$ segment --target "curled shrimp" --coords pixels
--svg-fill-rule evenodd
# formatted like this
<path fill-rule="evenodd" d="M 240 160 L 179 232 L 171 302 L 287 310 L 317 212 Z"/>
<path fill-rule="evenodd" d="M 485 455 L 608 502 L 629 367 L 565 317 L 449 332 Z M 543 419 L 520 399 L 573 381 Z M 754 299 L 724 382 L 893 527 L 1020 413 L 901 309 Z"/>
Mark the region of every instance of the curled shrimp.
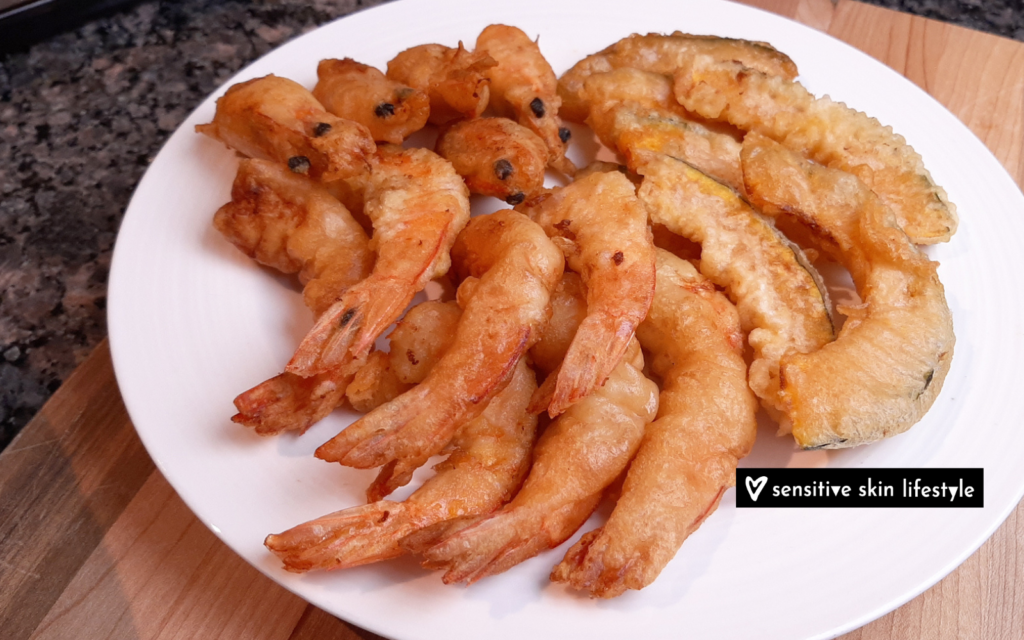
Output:
<path fill-rule="evenodd" d="M 539 410 L 546 407 L 553 418 L 601 385 L 621 358 L 637 326 L 646 315 L 654 295 L 655 281 L 655 250 L 646 211 L 636 197 L 633 184 L 619 172 L 595 172 L 525 207 L 531 218 L 538 222 L 563 250 L 570 268 L 581 275 L 587 290 L 587 317 L 581 325 L 557 375 L 544 382 L 534 407 Z"/>
<path fill-rule="evenodd" d="M 465 581 L 469 583 L 504 571 L 521 562 L 561 543 L 576 531 L 597 506 L 605 489 L 622 473 L 639 446 L 646 425 L 654 418 L 658 404 L 658 387 L 642 374 L 643 359 L 638 342 L 633 340 L 627 353 L 603 387 L 569 409 L 547 427 L 537 444 L 533 466 L 522 488 L 515 498 L 499 512 L 459 530 L 426 550 L 424 567 L 446 570 L 442 580 L 447 584 Z"/>
<path fill-rule="evenodd" d="M 366 234 L 345 208 L 320 185 L 309 178 L 289 172 L 285 167 L 269 160 L 241 160 L 232 189 L 232 201 L 219 209 L 214 216 L 214 226 L 233 244 L 255 260 L 285 273 L 297 273 L 304 286 L 303 294 L 306 305 L 318 316 L 350 286 L 365 278 L 374 263 Z M 231 420 L 254 428 L 262 436 L 289 430 L 303 431 L 335 409 L 344 398 L 348 378 L 339 371 L 329 371 L 316 377 L 305 379 L 290 373 L 283 373 L 239 395 L 234 402 L 239 412 Z"/>
<path fill-rule="evenodd" d="M 364 416 L 317 450 L 317 457 L 361 469 L 384 465 L 370 492 L 380 497 L 407 483 L 413 471 L 445 447 L 459 427 L 482 412 L 490 399 L 508 384 L 518 361 L 536 341 L 550 314 L 550 297 L 562 274 L 565 259 L 540 227 L 521 214 L 511 211 L 502 211 L 474 218 L 460 235 L 451 253 L 460 273 L 468 276 L 459 288 L 459 301 L 464 310 L 452 346 L 421 384 Z"/>
<path fill-rule="evenodd" d="M 477 118 L 458 122 L 443 132 L 437 141 L 436 151 L 452 163 L 458 173 L 463 176 L 471 192 L 496 197 L 514 205 L 534 196 L 543 189 L 548 152 L 544 142 L 530 130 L 506 118 Z"/>
<path fill-rule="evenodd" d="M 327 110 L 339 117 L 347 119 L 367 127 L 374 139 L 400 145 L 405 138 L 424 127 L 427 121 L 430 109 L 429 98 L 425 92 L 404 85 L 388 78 L 376 68 L 346 58 L 322 60 L 317 67 L 318 82 L 312 93 Z"/>
<path fill-rule="evenodd" d="M 658 251 L 658 288 L 649 314 L 637 330 L 637 337 L 652 357 L 651 368 L 663 380 L 658 418 L 650 424 L 627 474 L 620 497 L 605 526 L 585 534 L 554 569 L 550 578 L 600 597 L 614 597 L 629 589 L 641 589 L 653 581 L 686 539 L 715 509 L 724 491 L 735 483 L 736 462 L 750 451 L 755 438 L 757 401 L 746 383 L 746 365 L 742 356 L 743 340 L 736 308 L 689 263 L 664 251 Z"/>
<path fill-rule="evenodd" d="M 493 512 L 512 497 L 529 468 L 530 455 L 536 431 L 537 417 L 525 411 L 536 385 L 533 374 L 523 358 L 517 365 L 511 383 L 495 396 L 480 415 L 466 424 L 453 441 L 454 450 L 447 460 L 435 467 L 437 473 L 404 502 L 382 500 L 333 513 L 300 525 L 280 534 L 268 536 L 264 544 L 284 562 L 287 570 L 299 572 L 314 569 L 340 569 L 397 557 L 405 552 L 401 544 L 404 538 L 418 531 L 428 536 L 433 526 L 455 519 L 465 519 Z"/>
<path fill-rule="evenodd" d="M 327 181 L 340 179 L 366 172 L 375 147 L 372 135 L 363 125 L 337 117 L 326 110 L 307 89 L 289 79 L 269 75 L 264 77 L 233 85 L 217 102 L 215 117 L 211 123 L 197 126 L 196 131 L 212 137 L 246 156 L 286 163 L 292 171 Z"/>
<path fill-rule="evenodd" d="M 490 95 L 489 82 L 485 72 L 497 63 L 484 52 L 468 52 L 460 42 L 457 49 L 438 44 L 419 45 L 403 51 L 387 64 L 387 78 L 427 93 L 430 103 L 429 122 L 438 126 L 456 119 L 479 117 L 487 107 Z"/>
<path fill-rule="evenodd" d="M 386 402 L 392 400 L 422 381 L 450 346 L 462 312 L 456 302 L 426 301 L 411 308 L 388 337 L 390 345 L 390 352 L 373 351 L 369 356 L 366 363 L 357 371 L 346 392 L 346 396 L 353 408 L 362 412 L 367 412 Z"/>
<path fill-rule="evenodd" d="M 368 181 L 364 211 L 373 222 L 374 232 L 371 244 L 377 255 L 372 275 L 350 288 L 322 315 L 301 343 L 285 370 L 306 377 L 353 362 L 361 363 L 383 331 L 396 320 L 412 299 L 429 281 L 445 274 L 450 266 L 450 248 L 469 218 L 468 191 L 462 179 L 448 162 L 427 149 L 381 149 Z"/>
<path fill-rule="evenodd" d="M 569 128 L 563 127 L 557 113 L 562 102 L 557 93 L 557 79 L 550 65 L 543 56 L 538 45 L 518 28 L 497 24 L 485 28 L 477 38 L 476 51 L 489 54 L 498 64 L 486 71 L 491 87 L 490 106 L 499 114 L 516 120 L 533 131 L 543 139 L 548 149 L 548 165 L 570 176 L 574 174 L 576 168 L 565 155 L 565 148 L 571 134 Z"/>

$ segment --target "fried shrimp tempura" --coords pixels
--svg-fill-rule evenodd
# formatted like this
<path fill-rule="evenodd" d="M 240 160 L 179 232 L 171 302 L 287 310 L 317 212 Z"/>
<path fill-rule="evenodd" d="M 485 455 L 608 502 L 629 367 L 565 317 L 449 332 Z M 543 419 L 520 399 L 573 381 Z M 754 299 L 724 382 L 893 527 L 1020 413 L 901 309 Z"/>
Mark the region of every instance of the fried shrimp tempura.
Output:
<path fill-rule="evenodd" d="M 367 183 L 365 212 L 373 222 L 374 232 L 371 244 L 377 255 L 372 274 L 349 290 L 322 314 L 301 343 L 285 370 L 307 377 L 334 368 L 362 362 L 381 333 L 397 319 L 415 295 L 430 281 L 447 273 L 450 263 L 450 249 L 469 218 L 468 189 L 449 163 L 429 150 L 392 148 L 380 150 Z"/>
<path fill-rule="evenodd" d="M 497 64 L 486 52 L 468 52 L 461 43 L 454 49 L 438 44 L 427 44 L 414 47 L 401 52 L 388 63 L 387 78 L 424 92 L 429 96 L 430 104 L 429 123 L 440 125 L 458 119 L 479 117 L 486 108 L 491 94 L 486 71 Z"/>
<path fill-rule="evenodd" d="M 936 269 L 938 264 L 927 259 L 896 226 L 894 217 L 877 196 L 855 176 L 809 162 L 767 138 L 749 133 L 743 148 L 744 173 L 752 198 L 769 214 L 793 216 L 808 226 L 826 251 L 849 269 L 863 301 L 859 306 L 840 309 L 849 316 L 836 341 L 812 353 L 784 355 L 780 364 L 782 405 L 798 444 L 806 449 L 851 447 L 901 433 L 920 420 L 935 401 L 951 364 L 955 340 L 952 319 Z"/>
<path fill-rule="evenodd" d="M 488 401 L 509 383 L 517 362 L 536 341 L 550 314 L 550 297 L 562 275 L 565 259 L 540 227 L 521 214 L 508 210 L 472 219 L 452 249 L 452 258 L 460 273 L 467 276 L 457 294 L 464 311 L 451 347 L 421 384 L 364 416 L 317 450 L 316 457 L 358 468 L 383 467 L 371 490 L 373 495 L 384 496 L 408 482 L 414 470 L 445 447 L 460 426 L 482 413 Z"/>
<path fill-rule="evenodd" d="M 543 140 L 529 129 L 506 118 L 477 118 L 458 122 L 443 132 L 436 142 L 436 152 L 452 163 L 455 169 L 465 180 L 470 192 L 499 198 L 513 205 L 533 196 L 543 189 L 548 152 Z"/>
<path fill-rule="evenodd" d="M 586 176 L 524 207 L 524 211 L 543 228 L 562 250 L 571 269 L 580 274 L 587 292 L 587 313 L 556 376 L 544 382 L 533 407 L 540 412 L 546 407 L 553 418 L 601 385 L 620 360 L 638 325 L 646 315 L 654 295 L 655 279 L 655 250 L 647 219 L 647 212 L 637 199 L 634 185 L 619 172 L 598 172 Z"/>
<path fill-rule="evenodd" d="M 363 125 L 369 130 L 374 140 L 400 145 L 406 137 L 424 127 L 430 114 L 430 100 L 426 93 L 389 79 L 376 68 L 346 58 L 341 60 L 333 59 L 322 60 L 317 67 L 318 82 L 313 91 L 314 97 L 330 112 L 337 116 Z"/>
<path fill-rule="evenodd" d="M 373 138 L 365 127 L 357 123 L 339 118 L 328 112 L 307 89 L 289 79 L 269 75 L 234 85 L 217 101 L 215 117 L 211 123 L 196 126 L 196 131 L 218 140 L 227 146 L 249 157 L 287 163 L 291 171 L 327 181 L 349 177 L 369 170 L 369 159 L 375 150 Z"/>
<path fill-rule="evenodd" d="M 687 538 L 715 510 L 724 491 L 735 484 L 736 463 L 750 451 L 755 440 L 757 402 L 746 383 L 746 365 L 742 356 L 743 340 L 737 312 L 731 303 L 689 263 L 659 250 L 657 291 L 649 314 L 637 331 L 637 338 L 652 356 L 651 369 L 663 379 L 658 416 L 648 427 L 626 477 L 621 494 L 606 525 L 584 535 L 553 570 L 551 579 L 606 599 L 620 595 L 627 589 L 640 589 L 652 583 Z"/>
<path fill-rule="evenodd" d="M 786 410 L 780 391 L 779 361 L 790 352 L 810 353 L 835 338 L 825 287 L 800 249 L 782 236 L 768 219 L 757 213 L 735 192 L 684 162 L 667 156 L 653 157 L 638 170 L 645 177 L 638 194 L 653 222 L 665 225 L 669 230 L 701 245 L 700 271 L 714 283 L 725 288 L 738 309 L 742 325 L 754 354 L 749 373 L 749 385 L 774 417 Z"/>
<path fill-rule="evenodd" d="M 447 584 L 462 582 L 472 583 L 482 578 L 503 572 L 515 565 L 563 542 L 579 528 L 597 506 L 604 490 L 622 473 L 638 447 L 646 426 L 658 411 L 657 386 L 643 375 L 643 358 L 638 343 L 633 339 L 627 352 L 603 387 L 573 406 L 547 427 L 536 446 L 533 465 L 523 487 L 513 500 L 496 514 L 461 529 L 424 551 L 425 567 L 446 570 L 442 580 Z"/>
<path fill-rule="evenodd" d="M 354 409 L 361 412 L 367 412 L 395 398 L 422 381 L 451 345 L 461 312 L 456 302 L 426 301 L 411 308 L 388 336 L 390 352 L 373 351 L 368 357 L 366 364 L 359 368 L 346 392 L 346 397 Z"/>
<path fill-rule="evenodd" d="M 214 226 L 233 244 L 258 262 L 285 273 L 297 273 L 304 286 L 304 302 L 318 316 L 348 288 L 370 274 L 374 258 L 366 234 L 345 208 L 320 185 L 309 178 L 292 173 L 280 164 L 264 160 L 241 160 L 232 189 L 232 201 L 220 208 L 214 216 Z M 343 401 L 349 377 L 338 371 L 328 371 L 321 375 L 305 379 L 289 373 L 283 373 L 239 395 L 234 401 L 238 412 L 231 420 L 254 428 L 260 435 L 273 435 L 287 430 L 304 431 L 336 408 Z"/>
<path fill-rule="evenodd" d="M 942 188 L 934 183 L 919 154 L 899 135 L 873 118 L 826 97 L 816 98 L 796 81 L 766 75 L 737 62 L 720 62 L 700 56 L 678 70 L 675 88 L 677 99 L 687 108 L 709 119 L 724 120 L 746 131 L 756 131 L 822 164 L 855 174 L 894 212 L 901 227 L 915 244 L 930 244 L 948 241 L 956 231 L 958 220 L 955 208 Z"/>
<path fill-rule="evenodd" d="M 396 557 L 405 553 L 401 543 L 405 537 L 420 531 L 420 539 L 429 539 L 431 529 L 450 520 L 470 518 L 491 513 L 510 500 L 528 470 L 538 418 L 525 410 L 536 385 L 533 374 L 524 359 L 519 361 L 510 383 L 488 403 L 483 413 L 465 425 L 453 441 L 454 450 L 446 460 L 434 468 L 438 472 L 404 502 L 382 500 L 332 513 L 266 538 L 265 545 L 280 558 L 288 571 L 302 572 L 314 569 L 342 569 Z"/>
<path fill-rule="evenodd" d="M 625 67 L 670 76 L 687 61 L 698 55 L 707 55 L 720 60 L 737 60 L 766 74 L 791 79 L 798 75 L 795 63 L 787 56 L 766 43 L 711 36 L 688 35 L 677 31 L 670 35 L 656 34 L 634 34 L 617 42 L 604 50 L 586 57 L 578 62 L 559 79 L 558 92 L 563 102 L 562 113 L 564 118 L 580 123 L 588 116 L 588 106 L 584 84 L 591 75 Z"/>
<path fill-rule="evenodd" d="M 539 340 L 529 351 L 536 369 L 548 374 L 557 369 L 563 360 L 580 326 L 587 314 L 587 305 L 585 288 L 579 275 L 571 271 L 565 271 L 551 298 L 552 315 L 544 329 Z"/>
<path fill-rule="evenodd" d="M 565 148 L 571 134 L 568 128 L 563 127 L 558 112 L 562 101 L 557 94 L 557 79 L 550 65 L 543 56 L 538 45 L 518 28 L 496 24 L 485 28 L 477 38 L 476 51 L 490 55 L 499 64 L 485 71 L 491 83 L 490 106 L 500 115 L 514 119 L 536 133 L 545 143 L 548 149 L 548 165 L 570 176 L 575 172 L 575 166 L 565 156 Z"/>

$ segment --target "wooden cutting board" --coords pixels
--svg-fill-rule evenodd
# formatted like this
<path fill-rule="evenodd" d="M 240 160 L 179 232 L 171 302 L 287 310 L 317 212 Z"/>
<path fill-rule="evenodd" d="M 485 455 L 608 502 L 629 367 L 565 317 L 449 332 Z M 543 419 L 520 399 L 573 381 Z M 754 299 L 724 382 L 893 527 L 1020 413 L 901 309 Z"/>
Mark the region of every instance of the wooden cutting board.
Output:
<path fill-rule="evenodd" d="M 108 347 L 104 341 L 87 359 L 0 457 L 0 635 L 4 638 L 141 638 L 370 639 L 378 636 L 348 625 L 284 590 L 244 562 L 202 525 L 176 495 L 145 452 L 129 420 L 115 382 Z M 1020 185 L 1024 179 L 1024 44 L 847 0 L 751 0 L 747 3 L 790 17 L 846 41 L 896 69 L 947 106 L 983 140 Z M 1024 639 L 1024 505 L 1020 505 L 989 541 L 943 581 L 899 609 L 847 635 L 846 640 L 987 638 Z"/>

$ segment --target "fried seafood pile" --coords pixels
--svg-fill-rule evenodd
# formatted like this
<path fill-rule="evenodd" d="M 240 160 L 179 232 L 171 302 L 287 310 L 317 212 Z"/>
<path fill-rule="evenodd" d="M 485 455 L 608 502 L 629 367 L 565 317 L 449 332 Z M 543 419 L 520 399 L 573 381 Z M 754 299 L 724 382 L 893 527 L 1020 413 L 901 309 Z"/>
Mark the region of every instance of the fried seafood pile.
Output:
<path fill-rule="evenodd" d="M 292 571 L 353 567 L 413 552 L 451 584 L 492 576 L 569 539 L 606 497 L 617 503 L 604 526 L 584 534 L 552 571 L 550 579 L 603 598 L 649 585 L 735 482 L 736 465 L 752 448 L 761 407 L 804 449 L 856 446 L 900 433 L 915 424 L 934 402 L 951 363 L 954 341 L 951 316 L 934 263 L 914 245 L 949 240 L 957 226 L 956 210 L 903 138 L 875 120 L 801 87 L 794 62 L 769 44 L 682 33 L 633 35 L 584 58 L 558 80 L 534 40 L 515 27 L 491 25 L 480 34 L 473 49 L 423 44 L 398 53 L 385 72 L 352 60 L 323 60 L 314 91 L 273 75 L 232 86 L 218 101 L 214 121 L 196 129 L 242 154 L 231 198 L 214 216 L 214 225 L 230 242 L 260 263 L 297 276 L 316 321 L 280 374 L 237 396 L 235 421 L 265 435 L 303 431 L 344 404 L 365 414 L 315 451 L 318 459 L 379 472 L 367 491 L 367 504 L 338 511 L 267 537 L 265 544 Z M 624 165 L 594 162 L 579 172 L 565 154 L 571 136 L 559 117 L 587 124 Z M 862 302 L 834 307 L 812 260 L 832 259 L 849 270 Z M 401 503 L 386 499 L 435 455 L 447 455 L 430 479 Z M 499 197 L 516 208 L 470 218 L 470 193 Z M 399 146 L 428 124 L 439 128 L 435 150 Z M 444 299 L 408 306 L 431 281 L 443 282 Z M 548 168 L 573 179 L 564 187 L 544 188 Z M 397 321 L 385 353 L 374 344 Z M 835 311 L 847 318 L 837 333 Z"/>

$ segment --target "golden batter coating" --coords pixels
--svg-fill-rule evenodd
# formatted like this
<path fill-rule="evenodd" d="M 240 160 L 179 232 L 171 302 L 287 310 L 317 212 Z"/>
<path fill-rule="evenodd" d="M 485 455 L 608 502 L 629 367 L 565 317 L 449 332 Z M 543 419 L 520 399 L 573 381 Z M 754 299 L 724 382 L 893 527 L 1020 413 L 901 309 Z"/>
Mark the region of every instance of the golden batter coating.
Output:
<path fill-rule="evenodd" d="M 654 295 L 655 279 L 655 253 L 647 212 L 636 196 L 634 185 L 621 172 L 594 172 L 521 208 L 540 225 L 562 250 L 571 269 L 580 274 L 587 292 L 587 314 L 557 374 L 544 382 L 533 407 L 538 410 L 546 409 L 553 418 L 601 385 L 621 358 L 638 325 L 646 315 Z"/>
<path fill-rule="evenodd" d="M 370 351 L 374 342 L 401 314 L 415 295 L 430 281 L 446 274 L 451 263 L 449 251 L 470 216 L 468 192 L 461 178 L 447 161 L 426 149 L 389 148 L 379 150 L 367 183 L 365 212 L 373 222 L 374 232 L 371 244 L 377 255 L 372 274 L 349 290 L 318 318 L 317 322 L 300 344 L 286 370 L 307 377 L 352 362 L 360 363 Z"/>
<path fill-rule="evenodd" d="M 958 224 L 956 210 L 941 187 L 934 183 L 919 154 L 898 134 L 877 120 L 826 97 L 816 98 L 797 82 L 781 77 L 770 76 L 736 62 L 720 62 L 707 57 L 697 57 L 676 73 L 676 98 L 687 108 L 709 119 L 727 121 L 745 131 L 756 131 L 819 163 L 857 175 L 895 214 L 899 223 L 914 243 L 929 244 L 948 241 L 955 232 Z"/>
<path fill-rule="evenodd" d="M 742 356 L 743 340 L 736 308 L 689 263 L 664 251 L 658 251 L 658 287 L 650 312 L 636 333 L 642 345 L 651 355 L 650 368 L 663 380 L 657 419 L 648 426 L 614 509 L 605 525 L 584 535 L 553 570 L 550 578 L 605 599 L 620 595 L 627 589 L 641 589 L 653 582 L 687 538 L 715 510 L 724 491 L 735 484 L 736 462 L 750 452 L 755 439 L 757 402 L 746 383 L 746 365 Z"/>
<path fill-rule="evenodd" d="M 776 75 L 791 79 L 798 75 L 796 66 L 790 58 L 767 43 L 712 36 L 690 35 L 677 31 L 669 35 L 659 34 L 633 34 L 596 53 L 582 59 L 559 79 L 558 92 L 563 102 L 562 112 L 565 118 L 580 123 L 587 117 L 587 100 L 584 94 L 584 85 L 591 75 L 625 67 L 671 76 L 687 61 L 698 55 L 706 55 L 718 60 L 736 60 L 770 75 Z"/>
<path fill-rule="evenodd" d="M 220 208 L 214 216 L 214 226 L 233 244 L 258 262 L 286 273 L 298 273 L 306 305 L 318 316 L 351 286 L 365 278 L 371 271 L 374 258 L 366 234 L 341 203 L 334 199 L 323 186 L 308 177 L 294 174 L 281 164 L 267 160 L 241 160 L 232 189 L 232 201 Z M 310 379 L 285 372 L 239 395 L 234 401 L 238 412 L 231 420 L 253 428 L 259 435 L 271 435 L 286 431 L 304 431 L 342 404 L 350 376 L 332 369 Z"/>
<path fill-rule="evenodd" d="M 548 165 L 570 176 L 576 171 L 574 165 L 564 155 L 570 132 L 562 124 L 558 114 L 561 102 L 557 94 L 557 79 L 550 65 L 543 56 L 538 45 L 518 28 L 497 24 L 486 27 L 477 38 L 476 51 L 490 55 L 498 64 L 486 71 L 491 83 L 490 106 L 497 114 L 517 120 L 520 124 L 529 128 L 544 140 L 549 152 Z"/>
<path fill-rule="evenodd" d="M 780 362 L 780 392 L 787 425 L 802 448 L 848 448 L 901 433 L 919 421 L 933 404 L 950 366 L 955 341 L 951 315 L 936 270 L 937 266 L 912 244 L 879 198 L 855 176 L 810 162 L 764 137 L 749 133 L 743 150 L 744 172 L 751 196 L 767 213 L 792 216 L 808 226 L 824 249 L 850 270 L 863 304 L 839 309 L 849 316 L 835 341 L 814 352 L 786 354 Z"/>
<path fill-rule="evenodd" d="M 357 123 L 339 118 L 328 112 L 307 89 L 289 79 L 269 75 L 234 85 L 218 100 L 214 120 L 209 124 L 197 125 L 196 131 L 212 137 L 248 157 L 271 160 L 287 164 L 292 171 L 327 181 L 358 175 L 369 170 L 369 160 L 375 149 L 373 138 L 365 127 Z"/>
<path fill-rule="evenodd" d="M 496 65 L 495 61 L 484 52 L 468 52 L 461 43 L 454 49 L 438 44 L 419 45 L 403 51 L 388 63 L 387 78 L 424 92 L 429 96 L 430 104 L 429 123 L 440 125 L 456 119 L 479 117 L 486 108 L 491 94 L 487 70 Z"/>
<path fill-rule="evenodd" d="M 597 505 L 604 491 L 624 470 L 638 447 L 646 426 L 658 411 L 657 386 L 643 375 L 643 356 L 635 339 L 626 354 L 603 387 L 573 406 L 547 427 L 535 448 L 533 466 L 520 492 L 499 512 L 454 532 L 424 552 L 424 567 L 446 570 L 442 580 L 447 584 L 462 582 L 472 583 L 482 578 L 503 572 L 515 565 L 561 543 L 579 528 Z"/>
<path fill-rule="evenodd" d="M 437 153 L 452 163 L 456 171 L 465 179 L 467 186 L 472 193 L 496 197 L 514 205 L 534 196 L 543 189 L 548 152 L 543 140 L 530 130 L 506 118 L 476 118 L 457 122 L 442 133 L 436 144 Z"/>
<path fill-rule="evenodd" d="M 452 250 L 453 261 L 466 278 L 459 288 L 459 300 L 464 312 L 451 347 L 420 385 L 362 417 L 316 451 L 319 458 L 358 468 L 383 467 L 371 490 L 381 498 L 409 481 L 414 470 L 445 448 L 458 429 L 483 411 L 488 401 L 508 384 L 519 360 L 537 340 L 550 314 L 550 297 L 562 275 L 565 260 L 540 227 L 522 215 L 508 210 L 471 219 Z"/>
<path fill-rule="evenodd" d="M 374 140 L 400 145 L 406 137 L 424 127 L 430 114 L 430 100 L 426 93 L 389 79 L 376 68 L 346 58 L 322 60 L 317 67 L 318 81 L 312 93 L 329 112 L 337 116 L 363 125 L 369 130 Z"/>
<path fill-rule="evenodd" d="M 533 373 L 523 359 L 517 366 L 511 381 L 487 406 L 479 416 L 464 426 L 453 442 L 453 451 L 446 460 L 435 467 L 436 473 L 404 502 L 382 500 L 332 513 L 266 538 L 265 545 L 280 558 L 289 571 L 302 572 L 314 569 L 340 569 L 384 560 L 405 554 L 401 542 L 413 533 L 429 534 L 431 529 L 452 520 L 470 518 L 491 513 L 510 500 L 529 468 L 538 418 L 525 410 L 536 385 Z"/>

